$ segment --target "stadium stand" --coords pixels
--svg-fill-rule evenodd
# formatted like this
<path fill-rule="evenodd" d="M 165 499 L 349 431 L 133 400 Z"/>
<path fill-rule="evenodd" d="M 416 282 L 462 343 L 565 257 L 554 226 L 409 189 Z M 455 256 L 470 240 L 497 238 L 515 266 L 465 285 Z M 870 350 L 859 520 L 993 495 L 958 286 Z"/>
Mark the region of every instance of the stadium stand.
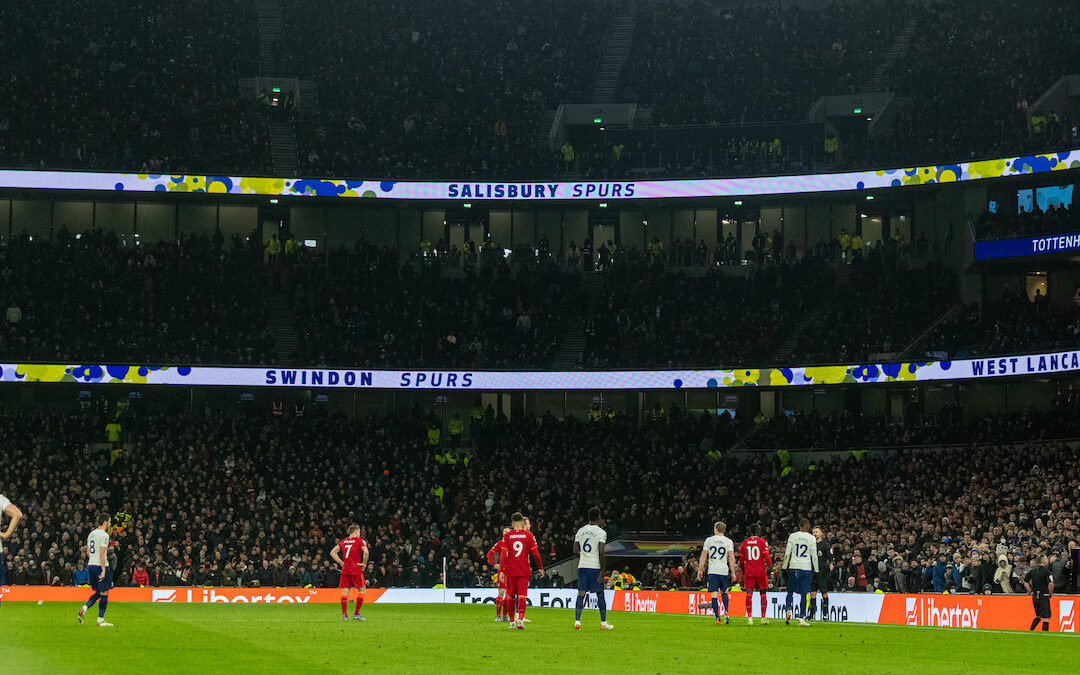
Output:
<path fill-rule="evenodd" d="M 294 63 L 297 73 L 318 83 L 318 107 L 298 119 L 299 150 L 305 174 L 395 178 L 476 177 L 531 178 L 547 175 L 547 153 L 538 151 L 538 143 L 548 131 L 540 126 L 545 112 L 562 101 L 585 101 L 595 71 L 604 30 L 605 2 L 576 3 L 565 0 L 544 3 L 484 2 L 469 0 L 457 4 L 401 2 L 371 5 L 323 2 L 288 16 L 281 47 L 284 61 Z"/>
<path fill-rule="evenodd" d="M 12 75 L 0 83 L 0 95 L 13 103 L 0 118 L 0 164 L 11 167 L 250 175 L 272 174 L 270 121 L 293 127 L 300 172 L 306 175 L 393 179 L 536 179 L 559 175 L 625 177 L 631 172 L 660 176 L 737 175 L 924 163 L 1075 147 L 1080 138 L 1071 110 L 1034 109 L 1038 97 L 1079 62 L 1075 18 L 1059 3 L 1041 0 L 1031 7 L 995 0 L 972 6 L 941 2 L 828 3 L 810 8 L 756 2 L 722 7 L 699 2 L 477 3 L 317 4 L 304 11 L 283 13 L 278 37 L 261 33 L 255 15 L 228 4 L 197 3 L 201 23 L 191 27 L 182 10 L 136 4 L 120 10 L 82 2 L 40 12 L 9 5 L 0 18 L 10 30 L 2 46 L 12 59 Z M 614 14 L 632 16 L 635 27 L 617 86 L 618 100 L 636 103 L 651 121 L 611 136 L 578 136 L 571 162 L 549 145 L 548 133 L 559 104 L 589 102 Z M 866 92 L 869 88 L 898 94 L 897 113 L 878 129 L 804 126 L 818 97 Z M 302 85 L 307 97 L 272 106 L 257 100 L 254 79 L 261 67 Z M 696 127 L 673 144 L 663 140 L 679 124 Z M 828 132 L 838 133 L 839 150 L 824 152 Z M 71 59 L 70 44 L 83 44 L 78 60 Z"/>
<path fill-rule="evenodd" d="M 983 212 L 977 217 L 975 225 L 977 239 L 993 239 L 1080 231 L 1080 210 L 1072 206 L 1056 206 L 1044 210 L 1035 205 L 1031 210 L 1015 214 Z"/>
<path fill-rule="evenodd" d="M 474 242 L 466 242 L 466 252 L 450 251 L 438 241 L 426 257 L 417 256 L 402 266 L 395 256 L 361 243 L 351 251 L 336 251 L 329 265 L 314 254 L 299 253 L 289 280 L 298 325 L 303 327 L 297 362 L 350 367 L 360 364 L 411 367 L 539 367 L 549 365 L 556 353 L 572 306 L 579 303 L 580 274 L 559 267 L 550 259 L 538 261 L 530 250 L 509 260 L 490 247 L 476 255 Z M 440 257 L 471 269 L 463 278 L 442 278 Z"/>
<path fill-rule="evenodd" d="M 271 365 L 282 359 L 315 366 L 544 368 L 552 366 L 568 329 L 580 323 L 586 338 L 580 368 L 719 367 L 861 362 L 911 346 L 923 353 L 959 357 L 1067 348 L 1080 332 L 1075 305 L 1029 296 L 1011 282 L 982 302 L 961 303 L 956 271 L 939 263 L 920 259 L 891 239 L 860 257 L 824 241 L 800 259 L 764 243 L 759 266 L 728 265 L 729 254 L 676 241 L 668 252 L 614 248 L 594 300 L 585 292 L 580 262 L 524 246 L 511 253 L 469 241 L 459 250 L 439 241 L 399 262 L 399 251 L 363 242 L 325 254 L 293 245 L 270 266 L 252 237 L 186 236 L 180 242 L 137 245 L 96 229 L 73 234 L 62 229 L 54 240 L 21 236 L 0 242 L 0 277 L 5 285 L 0 357 L 13 361 Z M 279 305 L 299 335 L 295 349 L 278 352 L 271 319 Z"/>
<path fill-rule="evenodd" d="M 643 391 L 632 414 L 594 404 L 586 421 L 569 418 L 476 408 L 465 443 L 442 436 L 447 420 L 407 391 L 351 417 L 299 404 L 265 414 L 248 403 L 196 406 L 194 389 L 162 387 L 191 397 L 186 406 L 108 410 L 78 391 L 79 409 L 23 383 L 0 391 L 0 436 L 5 440 L 5 492 L 29 518 L 4 549 L 7 584 L 78 584 L 90 517 L 104 505 L 133 516 L 118 541 L 118 582 L 128 584 L 141 564 L 153 586 L 337 586 L 328 550 L 352 521 L 372 543 L 369 586 L 491 586 L 483 554 L 514 509 L 528 512 L 548 563 L 570 557 L 573 530 L 590 505 L 601 504 L 612 536 L 648 531 L 692 538 L 706 533 L 719 512 L 739 537 L 756 521 L 777 545 L 806 513 L 827 530 L 837 554 L 836 587 L 855 591 L 1008 591 L 993 568 L 1020 579 L 1034 554 L 1046 552 L 1067 588 L 1078 590 L 1075 551 L 1080 523 L 1078 389 L 1063 377 L 1023 383 L 1058 392 L 1049 405 L 1011 402 L 974 411 L 904 399 L 901 412 L 861 412 L 840 394 L 826 410 L 776 404 L 772 418 L 738 400 L 648 414 Z M 962 213 L 977 240 L 1077 231 L 1076 207 L 979 212 L 988 195 L 943 196 L 920 185 L 875 218 L 927 210 L 933 223 L 910 242 L 898 234 L 855 247 L 844 229 L 835 240 L 786 242 L 750 204 L 735 227 L 754 229 L 748 251 L 733 235 L 710 246 L 684 235 L 638 247 L 598 241 L 588 261 L 540 241 L 504 249 L 489 238 L 456 246 L 421 238 L 379 215 L 362 228 L 395 243 L 299 246 L 292 238 L 265 247 L 262 228 L 245 235 L 181 235 L 179 208 L 166 241 L 149 244 L 98 229 L 70 232 L 50 214 L 35 239 L 17 219 L 18 194 L 6 199 L 8 236 L 0 239 L 0 360 L 8 362 L 269 365 L 283 359 L 308 368 L 550 369 L 580 325 L 585 344 L 572 368 L 633 369 L 865 363 L 915 354 L 944 359 L 1075 348 L 1080 331 L 1080 296 L 1029 294 L 1015 269 L 989 271 L 928 241 Z M 900 3 L 830 4 L 813 11 L 767 4 L 720 9 L 702 2 L 642 2 L 618 96 L 649 107 L 655 127 L 727 124 L 708 159 L 637 161 L 655 150 L 645 142 L 614 152 L 607 138 L 582 141 L 572 162 L 546 145 L 553 107 L 589 98 L 613 3 L 464 2 L 455 3 L 317 4 L 289 14 L 273 54 L 279 70 L 316 83 L 314 97 L 274 117 L 295 126 L 303 174 L 405 179 L 615 176 L 647 165 L 665 177 L 800 171 L 762 122 L 799 122 L 821 95 L 857 92 L 878 75 L 906 101 L 890 129 L 869 139 L 847 136 L 830 168 L 951 160 L 1074 146 L 1080 139 L 1066 111 L 1030 115 L 1035 98 L 1079 61 L 1075 13 L 1061 3 Z M 0 164 L 14 167 L 269 174 L 269 113 L 237 84 L 256 71 L 256 22 L 237 5 L 197 2 L 181 7 L 101 7 L 81 1 L 51 8 L 0 6 L 0 48 L 12 56 L 11 76 L 0 79 Z M 811 207 L 825 232 L 869 214 L 814 194 L 790 222 L 808 238 Z M 641 569 L 647 588 L 690 588 L 696 559 Z M 904 30 L 919 38 L 883 72 L 885 54 Z M 559 216 L 558 227 L 608 227 L 581 208 L 582 223 Z M 1061 276 L 1072 289 L 1076 272 L 1060 257 Z M 101 432 L 113 420 L 124 425 L 119 441 Z M 295 349 L 282 351 L 281 331 L 296 333 Z"/>
<path fill-rule="evenodd" d="M 766 363 L 772 360 L 781 340 L 798 322 L 800 313 L 812 303 L 809 295 L 818 291 L 825 282 L 826 273 L 822 265 L 808 259 L 793 266 L 772 266 L 753 278 L 710 273 L 705 276 L 688 276 L 684 273 L 665 271 L 661 263 L 650 267 L 643 261 L 618 267 L 605 276 L 604 292 L 595 316 L 586 322 L 586 366 L 602 368 L 623 367 L 668 367 L 676 364 L 701 367 L 711 364 Z"/>
<path fill-rule="evenodd" d="M 870 74 L 883 47 L 888 45 L 910 8 L 908 3 L 885 3 L 878 7 L 834 3 L 814 12 L 778 4 L 755 4 L 732 7 L 698 1 L 688 3 L 659 1 L 644 4 L 637 20 L 634 48 L 621 77 L 621 99 L 651 105 L 655 119 L 662 124 L 693 124 L 785 121 L 802 119 L 819 96 L 853 92 Z"/>
<path fill-rule="evenodd" d="M 183 241 L 142 246 L 96 229 L 74 234 L 61 229 L 54 240 L 21 236 L 0 242 L 0 278 L 3 282 L 6 306 L 4 328 L 0 335 L 0 355 L 11 360 L 70 362 L 80 361 L 143 362 L 148 364 L 205 363 L 263 364 L 274 362 L 273 340 L 265 318 L 268 284 L 251 281 L 262 276 L 261 248 L 237 238 L 227 246 L 223 238 L 185 237 Z"/>
<path fill-rule="evenodd" d="M 907 54 L 895 61 L 887 79 L 890 88 L 910 99 L 910 103 L 884 136 L 868 143 L 860 158 L 853 158 L 855 165 L 931 162 L 944 158 L 987 158 L 1007 147 L 1023 153 L 1070 146 L 1080 140 L 1075 124 L 1063 109 L 1032 113 L 1031 109 L 1041 94 L 1059 78 L 1072 73 L 1080 57 L 1080 47 L 1072 37 L 1078 28 L 1076 16 L 1064 5 L 1044 0 L 1022 8 L 1008 2 L 996 1 L 976 5 L 934 2 L 914 13 L 916 38 Z M 1007 39 L 997 31 L 1002 25 L 1010 26 Z"/>
<path fill-rule="evenodd" d="M 1019 576 L 1035 551 L 1062 555 L 1075 537 L 1079 517 L 1075 444 L 1043 439 L 1022 441 L 1012 434 L 1033 420 L 1025 413 L 1006 419 L 963 447 L 895 449 L 819 461 L 814 472 L 784 475 L 775 456 L 764 454 L 709 459 L 703 450 L 730 433 L 719 419 L 675 411 L 640 428 L 620 416 L 593 422 L 528 417 L 510 420 L 489 413 L 476 430 L 480 448 L 440 463 L 423 438 L 433 418 L 416 408 L 408 415 L 363 419 L 306 416 L 131 414 L 122 418 L 128 437 L 117 457 L 98 447 L 105 418 L 98 412 L 7 411 L 0 419 L 10 449 L 5 464 L 13 494 L 29 516 L 6 556 L 8 583 L 73 583 L 83 563 L 82 536 L 101 503 L 132 515 L 117 550 L 120 583 L 129 584 L 136 564 L 145 564 L 152 585 L 335 586 L 337 581 L 326 554 L 351 521 L 361 522 L 373 551 L 367 582 L 374 586 L 428 586 L 439 582 L 444 556 L 457 584 L 490 585 L 490 571 L 481 557 L 510 512 L 522 505 L 530 512 L 545 561 L 569 556 L 576 514 L 599 502 L 612 534 L 652 529 L 693 536 L 707 531 L 717 512 L 725 512 L 730 531 L 741 534 L 751 521 L 762 520 L 768 540 L 779 546 L 799 515 L 809 513 L 828 530 L 846 570 L 856 553 L 864 560 L 857 578 L 885 589 L 933 588 L 932 562 L 940 551 L 960 554 L 961 591 L 977 556 L 989 561 L 1004 553 Z M 613 472 L 586 471 L 581 456 Z M 649 579 L 657 588 L 673 584 L 664 573 Z"/>
<path fill-rule="evenodd" d="M 254 73 L 249 57 L 256 52 L 257 36 L 251 14 L 235 3 L 215 3 L 201 0 L 182 6 L 140 2 L 111 6 L 81 0 L 41 9 L 7 3 L 0 9 L 0 23 L 6 27 L 0 47 L 7 56 L 8 73 L 0 81 L 0 97 L 8 103 L 0 116 L 0 165 L 22 168 L 79 169 L 150 172 L 269 173 L 270 152 L 265 118 L 256 111 L 255 91 L 241 96 L 237 78 Z"/>
<path fill-rule="evenodd" d="M 935 327 L 921 346 L 927 354 L 942 354 L 958 358 L 980 355 L 1007 355 L 1030 351 L 1052 351 L 1074 346 L 1080 334 L 1080 318 L 1076 306 L 1052 309 L 1047 298 L 1040 293 L 1032 299 L 1024 292 L 1011 285 L 1003 289 L 1000 298 L 986 301 L 981 304 L 973 303 L 960 312 Z"/>

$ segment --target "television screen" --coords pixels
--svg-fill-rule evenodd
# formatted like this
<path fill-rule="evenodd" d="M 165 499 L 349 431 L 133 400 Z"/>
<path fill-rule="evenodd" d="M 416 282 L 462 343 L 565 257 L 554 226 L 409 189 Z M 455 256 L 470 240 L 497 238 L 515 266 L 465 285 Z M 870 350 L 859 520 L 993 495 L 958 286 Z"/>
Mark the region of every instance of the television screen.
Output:
<path fill-rule="evenodd" d="M 1018 190 L 1017 197 L 1017 213 L 1027 213 L 1032 211 L 1034 200 L 1034 189 L 1026 189 Z"/>
<path fill-rule="evenodd" d="M 1054 208 L 1067 207 L 1071 207 L 1073 200 L 1073 185 L 1065 185 L 1061 186 L 1056 186 L 1044 187 L 1036 189 L 1036 202 L 1039 208 L 1044 211 Z"/>

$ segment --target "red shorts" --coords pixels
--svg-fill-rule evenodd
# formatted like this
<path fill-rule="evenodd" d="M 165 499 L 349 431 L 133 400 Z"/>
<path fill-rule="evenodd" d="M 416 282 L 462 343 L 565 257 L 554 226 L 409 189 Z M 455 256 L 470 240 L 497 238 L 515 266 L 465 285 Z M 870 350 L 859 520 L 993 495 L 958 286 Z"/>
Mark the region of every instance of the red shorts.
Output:
<path fill-rule="evenodd" d="M 353 574 L 343 572 L 340 579 L 339 588 L 365 588 L 366 586 L 365 580 L 362 572 Z"/>
<path fill-rule="evenodd" d="M 745 576 L 743 588 L 747 591 L 768 591 L 768 581 L 766 576 Z"/>
<path fill-rule="evenodd" d="M 507 584 L 507 579 L 506 574 L 500 571 L 497 574 L 496 586 L 498 590 L 506 590 Z"/>
<path fill-rule="evenodd" d="M 529 577 L 507 577 L 506 591 L 509 596 L 523 596 L 527 595 Z"/>

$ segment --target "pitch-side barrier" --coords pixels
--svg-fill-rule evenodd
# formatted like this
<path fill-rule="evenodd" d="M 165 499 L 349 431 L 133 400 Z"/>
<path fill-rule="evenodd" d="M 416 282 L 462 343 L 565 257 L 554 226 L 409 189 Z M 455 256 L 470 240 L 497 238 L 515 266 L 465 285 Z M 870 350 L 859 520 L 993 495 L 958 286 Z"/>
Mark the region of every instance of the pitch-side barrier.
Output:
<path fill-rule="evenodd" d="M 1024 595 L 965 595 L 833 593 L 829 596 L 829 621 L 966 628 L 1027 630 L 1034 615 L 1031 599 Z M 244 589 L 228 588 L 144 588 L 118 587 L 109 591 L 112 602 L 283 604 L 337 603 L 340 599 L 339 589 L 285 588 Z M 608 607 L 615 611 L 711 616 L 711 610 L 698 608 L 712 599 L 709 593 L 677 591 L 610 591 L 606 592 Z M 497 592 L 493 589 L 373 589 L 367 589 L 366 603 L 387 604 L 493 604 Z M 0 586 L 0 600 L 16 601 L 79 602 L 90 595 L 90 588 L 80 587 Z M 1051 599 L 1052 614 L 1051 630 L 1058 632 L 1075 632 L 1079 596 L 1056 596 Z M 528 591 L 529 606 L 573 609 L 577 593 L 575 589 L 538 589 Z M 770 619 L 783 619 L 784 592 L 768 592 L 765 613 Z M 745 617 L 745 593 L 733 591 L 730 598 L 731 617 Z M 760 599 L 753 598 L 754 618 L 760 617 Z M 595 597 L 589 596 L 587 607 L 595 610 Z"/>

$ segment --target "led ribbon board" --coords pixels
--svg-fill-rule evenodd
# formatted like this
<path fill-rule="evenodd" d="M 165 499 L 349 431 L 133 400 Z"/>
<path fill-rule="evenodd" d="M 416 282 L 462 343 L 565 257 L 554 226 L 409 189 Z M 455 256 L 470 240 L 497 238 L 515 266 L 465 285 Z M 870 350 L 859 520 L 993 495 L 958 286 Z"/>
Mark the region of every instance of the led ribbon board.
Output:
<path fill-rule="evenodd" d="M 0 382 L 23 383 L 41 382 L 56 383 L 268 387 L 460 390 L 587 390 L 704 389 L 756 386 L 766 387 L 969 380 L 1080 371 L 1080 350 L 1051 353 L 954 361 L 933 361 L 901 363 L 716 370 L 606 371 L 509 371 L 351 370 L 316 368 L 188 367 L 161 367 L 123 365 L 0 364 Z"/>
<path fill-rule="evenodd" d="M 405 182 L 370 180 L 239 177 L 221 176 L 2 170 L 0 174 L 0 189 L 27 189 L 228 194 L 289 197 L 380 198 L 385 199 L 531 201 L 615 199 L 658 199 L 724 197 L 846 191 L 956 182 L 1045 173 L 1080 167 L 1080 149 L 1062 152 L 939 165 L 854 172 L 743 178 L 648 181 L 552 182 Z"/>
<path fill-rule="evenodd" d="M 979 241 L 975 242 L 975 259 L 985 259 L 1039 255 L 1080 250 L 1080 232 L 1073 233 L 1006 239 Z"/>

